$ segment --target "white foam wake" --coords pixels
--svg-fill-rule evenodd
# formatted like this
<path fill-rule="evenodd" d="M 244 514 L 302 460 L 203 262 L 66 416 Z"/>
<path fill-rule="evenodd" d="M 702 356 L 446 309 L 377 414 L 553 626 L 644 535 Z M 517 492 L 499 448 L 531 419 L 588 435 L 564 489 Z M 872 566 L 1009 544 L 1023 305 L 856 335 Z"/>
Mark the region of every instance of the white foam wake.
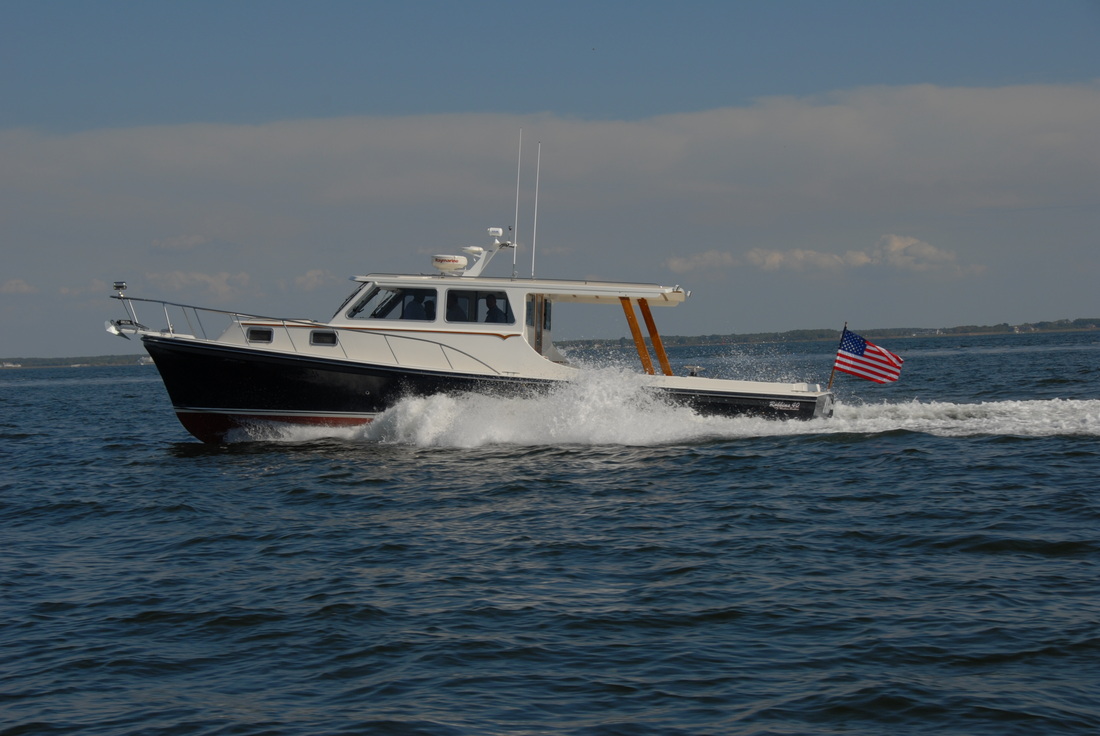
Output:
<path fill-rule="evenodd" d="M 832 421 L 833 431 L 872 433 L 899 430 L 923 432 L 939 436 L 964 436 L 987 435 L 1044 437 L 1049 436 L 1100 436 L 1100 400 L 1017 400 L 975 403 L 925 402 L 916 401 L 888 404 L 838 405 Z"/>
<path fill-rule="evenodd" d="M 475 447 L 498 444 L 528 446 L 565 445 L 623 445 L 640 446 L 754 437 L 856 433 L 870 434 L 901 430 L 953 437 L 989 435 L 1041 437 L 1071 435 L 1100 436 L 1100 400 L 1026 400 L 973 403 L 923 402 L 864 404 L 838 404 L 833 418 L 808 421 L 782 421 L 741 417 L 703 417 L 686 408 L 667 405 L 643 390 L 636 375 L 627 371 L 604 369 L 585 372 L 581 377 L 551 392 L 519 399 L 473 394 L 428 396 L 403 400 L 367 427 L 355 429 L 287 428 L 265 434 L 264 439 L 303 441 L 325 437 L 426 447 Z"/>

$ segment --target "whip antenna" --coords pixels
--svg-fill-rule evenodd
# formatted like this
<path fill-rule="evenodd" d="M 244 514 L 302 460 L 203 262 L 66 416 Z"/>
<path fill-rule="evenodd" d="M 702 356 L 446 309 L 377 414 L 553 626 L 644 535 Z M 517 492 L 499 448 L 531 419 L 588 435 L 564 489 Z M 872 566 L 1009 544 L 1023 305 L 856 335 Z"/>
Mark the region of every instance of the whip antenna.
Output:
<path fill-rule="evenodd" d="M 541 140 L 537 148 L 536 173 L 536 182 L 534 206 L 533 228 L 532 241 L 532 256 L 531 277 L 535 278 L 535 253 L 537 233 L 537 222 L 540 168 L 541 156 Z"/>
<path fill-rule="evenodd" d="M 517 239 L 518 241 L 519 225 L 520 180 L 522 154 L 522 128 L 520 128 L 519 137 L 519 145 L 517 155 L 517 178 L 515 208 L 514 227 L 512 238 L 514 244 Z M 513 262 L 512 277 L 516 279 L 517 273 L 517 255 L 518 247 L 513 247 Z"/>

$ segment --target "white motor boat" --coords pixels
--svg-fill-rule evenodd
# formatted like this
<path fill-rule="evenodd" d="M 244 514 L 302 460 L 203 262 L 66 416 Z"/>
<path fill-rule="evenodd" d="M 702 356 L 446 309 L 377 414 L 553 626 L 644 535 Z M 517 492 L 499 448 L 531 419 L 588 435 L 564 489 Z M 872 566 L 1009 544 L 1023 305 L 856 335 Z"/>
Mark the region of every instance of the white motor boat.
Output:
<path fill-rule="evenodd" d="M 116 282 L 114 298 L 121 301 L 128 317 L 106 322 L 108 333 L 141 340 L 159 370 L 179 421 L 201 442 L 222 443 L 230 431 L 265 423 L 347 426 L 367 424 L 404 397 L 459 392 L 518 395 L 550 389 L 577 376 L 579 370 L 555 346 L 552 333 L 554 305 L 568 303 L 622 308 L 642 364 L 644 386 L 673 403 L 685 405 L 702 414 L 741 415 L 802 419 L 832 416 L 833 395 L 816 384 L 733 380 L 674 374 L 652 316 L 652 308 L 678 306 L 689 296 L 681 287 L 650 284 L 482 276 L 494 254 L 511 246 L 499 228 L 490 228 L 490 246 L 465 248 L 466 255 L 434 255 L 435 274 L 374 274 L 352 277 L 358 285 L 329 321 L 275 318 L 127 296 L 125 282 Z M 150 329 L 139 321 L 139 306 L 144 314 L 151 305 L 165 326 Z"/>

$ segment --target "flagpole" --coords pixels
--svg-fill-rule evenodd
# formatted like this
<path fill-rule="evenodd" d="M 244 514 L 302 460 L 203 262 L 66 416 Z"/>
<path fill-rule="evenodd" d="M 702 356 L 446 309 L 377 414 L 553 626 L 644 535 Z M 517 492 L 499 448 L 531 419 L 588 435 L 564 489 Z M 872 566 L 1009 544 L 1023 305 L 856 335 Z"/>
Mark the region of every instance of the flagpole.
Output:
<path fill-rule="evenodd" d="M 836 360 L 834 356 L 834 363 L 827 386 L 827 390 L 831 390 L 832 385 L 836 370 Z M 847 323 L 845 321 L 840 340 L 841 341 L 838 345 L 838 353 L 840 348 L 843 343 L 843 336 L 847 329 Z"/>

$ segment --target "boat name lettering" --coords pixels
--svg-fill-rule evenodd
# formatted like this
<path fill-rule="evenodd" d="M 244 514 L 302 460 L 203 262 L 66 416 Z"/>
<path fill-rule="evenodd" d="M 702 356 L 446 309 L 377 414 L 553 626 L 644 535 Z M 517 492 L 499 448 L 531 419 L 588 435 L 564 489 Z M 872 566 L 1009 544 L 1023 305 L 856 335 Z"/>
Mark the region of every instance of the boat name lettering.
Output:
<path fill-rule="evenodd" d="M 769 408 L 776 410 L 787 411 L 797 411 L 799 408 L 799 404 L 795 402 L 770 401 L 768 404 Z"/>

